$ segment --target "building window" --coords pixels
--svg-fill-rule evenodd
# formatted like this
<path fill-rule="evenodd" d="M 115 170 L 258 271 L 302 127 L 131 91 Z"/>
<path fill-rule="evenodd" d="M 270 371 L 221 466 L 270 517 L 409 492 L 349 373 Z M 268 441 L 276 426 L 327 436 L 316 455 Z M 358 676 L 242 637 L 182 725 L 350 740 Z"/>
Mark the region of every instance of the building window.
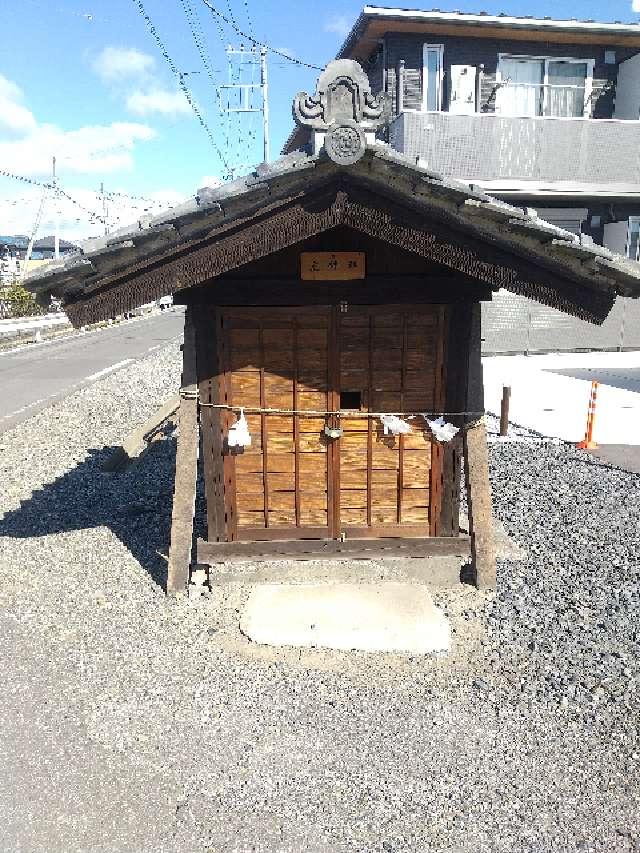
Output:
<path fill-rule="evenodd" d="M 640 216 L 633 216 L 629 218 L 628 225 L 626 251 L 626 255 L 633 260 L 640 260 Z"/>
<path fill-rule="evenodd" d="M 594 60 L 581 60 L 570 58 L 549 58 L 500 55 L 499 60 L 497 81 L 499 85 L 496 107 L 496 111 L 502 115 L 534 117 L 584 117 L 589 115 Z"/>
<path fill-rule="evenodd" d="M 423 49 L 423 71 L 422 104 L 422 111 L 440 111 L 442 106 L 443 60 L 444 47 L 440 44 L 424 44 Z"/>

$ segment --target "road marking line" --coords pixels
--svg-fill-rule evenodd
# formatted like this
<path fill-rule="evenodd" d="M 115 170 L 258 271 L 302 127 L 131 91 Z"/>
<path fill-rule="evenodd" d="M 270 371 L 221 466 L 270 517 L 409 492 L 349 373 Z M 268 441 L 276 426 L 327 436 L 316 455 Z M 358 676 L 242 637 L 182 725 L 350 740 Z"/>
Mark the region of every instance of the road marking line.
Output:
<path fill-rule="evenodd" d="M 133 362 L 134 359 L 129 358 L 88 376 L 66 388 L 49 396 L 34 401 L 14 411 L 0 417 L 0 422 L 22 413 L 53 399 L 64 399 L 87 384 L 121 368 Z"/>
<path fill-rule="evenodd" d="M 93 381 L 119 369 L 133 362 L 133 358 L 129 358 L 112 365 L 88 376 L 82 381 L 87 382 Z"/>

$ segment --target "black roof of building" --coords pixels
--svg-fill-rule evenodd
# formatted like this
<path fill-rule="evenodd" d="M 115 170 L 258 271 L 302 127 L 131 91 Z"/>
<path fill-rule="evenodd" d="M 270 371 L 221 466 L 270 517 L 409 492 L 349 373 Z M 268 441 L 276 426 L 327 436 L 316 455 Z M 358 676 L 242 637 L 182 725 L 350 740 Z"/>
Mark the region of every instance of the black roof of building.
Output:
<path fill-rule="evenodd" d="M 356 164 L 341 166 L 330 160 L 324 151 L 315 157 L 298 151 L 263 165 L 246 177 L 215 188 L 201 188 L 194 199 L 155 217 L 141 220 L 129 229 L 87 242 L 78 254 L 35 271 L 26 278 L 26 287 L 47 304 L 51 295 L 62 297 L 74 325 L 82 325 L 127 311 L 163 295 L 208 282 L 229 271 L 334 226 L 344 225 L 406 248 L 453 269 L 473 268 L 473 275 L 496 288 L 503 287 L 593 322 L 603 322 L 617 295 L 640 296 L 640 265 L 509 205 L 496 200 L 462 182 L 443 178 L 421 167 L 383 143 L 375 143 Z M 384 209 L 394 203 L 419 214 L 418 225 L 409 230 Z M 332 195 L 324 215 L 308 213 L 307 204 L 324 195 Z M 373 194 L 377 200 L 374 211 L 359 206 L 355 200 L 362 190 Z M 464 244 L 472 240 L 485 246 L 484 259 L 471 256 Z M 263 222 L 249 237 L 246 233 L 248 225 L 257 220 Z M 505 256 L 521 261 L 517 269 L 510 269 Z M 278 220 L 294 234 L 278 233 Z M 502 256 L 503 266 L 491 260 Z"/>

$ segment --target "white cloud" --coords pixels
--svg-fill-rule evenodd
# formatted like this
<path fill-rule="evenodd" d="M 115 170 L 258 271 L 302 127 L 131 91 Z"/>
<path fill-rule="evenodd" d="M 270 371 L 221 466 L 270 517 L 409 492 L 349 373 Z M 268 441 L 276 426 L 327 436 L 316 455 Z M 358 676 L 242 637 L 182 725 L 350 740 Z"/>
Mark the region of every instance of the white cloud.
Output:
<path fill-rule="evenodd" d="M 53 233 L 58 207 L 61 237 L 72 240 L 103 233 L 104 227 L 96 217 L 92 220 L 87 210 L 102 214 L 102 202 L 96 192 L 100 180 L 111 174 L 134 169 L 134 151 L 138 144 L 155 138 L 156 132 L 146 124 L 135 122 L 116 122 L 106 125 L 89 125 L 67 130 L 53 124 L 41 124 L 22 102 L 22 92 L 12 81 L 0 76 L 0 168 L 11 173 L 48 182 L 51 175 L 52 157 L 56 156 L 61 185 L 82 207 L 61 196 L 56 205 L 49 192 L 38 236 Z M 43 193 L 42 188 L 0 176 L 0 221 L 3 233 L 30 234 Z M 148 197 L 155 203 L 115 197 L 108 202 L 109 220 L 113 228 L 125 226 L 143 217 L 184 200 L 182 194 L 169 190 L 152 192 Z M 110 188 L 115 191 L 115 182 Z"/>
<path fill-rule="evenodd" d="M 167 116 L 172 116 L 189 113 L 191 108 L 183 93 L 179 91 L 173 91 L 157 88 L 146 91 L 135 91 L 127 97 L 126 104 L 127 109 L 135 115 L 144 116 L 155 113 Z"/>
<path fill-rule="evenodd" d="M 640 0 L 632 0 L 632 5 L 631 3 L 632 11 L 636 12 L 640 12 Z"/>
<path fill-rule="evenodd" d="M 92 219 L 86 211 L 92 211 L 99 216 L 103 216 L 102 200 L 97 191 L 86 186 L 73 186 L 65 183 L 65 189 L 85 210 L 62 196 L 57 203 L 50 192 L 47 197 L 37 238 L 53 234 L 58 218 L 61 238 L 76 241 L 104 234 L 104 225 L 97 216 Z M 115 196 L 107 200 L 107 218 L 111 231 L 133 225 L 140 218 L 159 213 L 184 201 L 186 196 L 173 190 L 162 190 L 148 194 L 149 201 L 136 200 Z M 30 235 L 42 197 L 42 190 L 34 187 L 19 187 L 8 193 L 4 186 L 0 202 L 0 220 L 3 224 L 3 233 Z M 106 188 L 113 190 L 127 192 L 127 188 L 116 185 Z"/>
<path fill-rule="evenodd" d="M 132 168 L 133 164 L 132 150 L 137 142 L 150 140 L 156 135 L 153 129 L 143 124 L 133 123 L 113 123 L 109 125 L 84 126 L 75 130 L 63 130 L 54 125 L 38 125 L 21 139 L 0 142 L 0 162 L 5 170 L 28 176 L 48 175 L 51 170 L 52 157 L 56 156 L 62 171 L 66 173 L 87 174 L 101 174 Z"/>
<path fill-rule="evenodd" d="M 91 66 L 104 82 L 120 82 L 134 78 L 142 78 L 151 73 L 155 65 L 155 61 L 152 56 L 134 48 L 125 48 L 109 46 L 104 48 L 94 60 Z"/>
<path fill-rule="evenodd" d="M 223 182 L 218 176 L 204 175 L 198 184 L 198 188 L 205 188 L 203 187 L 215 188 L 221 186 Z"/>
<path fill-rule="evenodd" d="M 36 120 L 32 113 L 22 103 L 23 96 L 21 91 L 17 85 L 2 75 L 0 75 L 0 133 L 23 134 L 35 128 Z"/>
<path fill-rule="evenodd" d="M 346 38 L 352 27 L 352 20 L 343 15 L 337 15 L 329 19 L 325 25 L 325 31 L 335 33 L 342 38 Z"/>

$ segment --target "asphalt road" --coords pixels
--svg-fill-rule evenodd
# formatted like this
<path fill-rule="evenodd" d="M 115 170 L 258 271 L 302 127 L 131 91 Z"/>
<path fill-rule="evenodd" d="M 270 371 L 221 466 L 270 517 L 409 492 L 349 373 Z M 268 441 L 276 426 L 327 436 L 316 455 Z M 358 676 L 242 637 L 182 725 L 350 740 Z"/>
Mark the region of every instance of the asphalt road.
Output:
<path fill-rule="evenodd" d="M 173 309 L 165 312 L 132 319 L 118 325 L 39 344 L 29 345 L 0 354 L 0 434 L 28 418 L 38 411 L 78 389 L 144 357 L 182 334 L 183 326 L 183 309 Z"/>

